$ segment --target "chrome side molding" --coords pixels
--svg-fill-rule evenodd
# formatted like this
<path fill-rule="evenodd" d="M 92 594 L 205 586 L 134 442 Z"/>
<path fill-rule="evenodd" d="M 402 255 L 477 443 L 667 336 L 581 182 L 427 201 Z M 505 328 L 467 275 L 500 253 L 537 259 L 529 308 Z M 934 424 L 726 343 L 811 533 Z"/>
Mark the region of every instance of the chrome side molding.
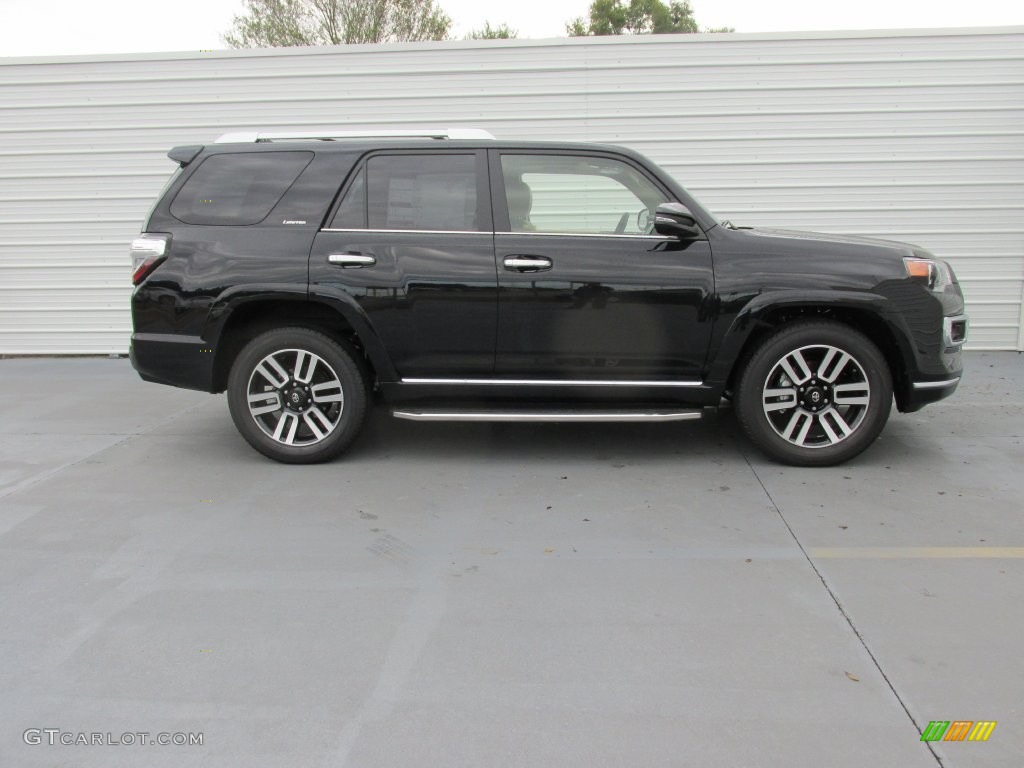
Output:
<path fill-rule="evenodd" d="M 482 410 L 467 410 L 443 409 L 439 410 L 423 409 L 393 410 L 393 416 L 404 420 L 431 422 L 445 421 L 474 422 L 666 422 L 701 419 L 702 415 L 700 410 L 662 410 L 572 411 L 536 411 L 507 409 L 486 411 Z"/>
<path fill-rule="evenodd" d="M 955 385 L 959 382 L 961 377 L 957 377 L 952 379 L 939 381 L 915 382 L 913 384 L 913 389 L 937 389 L 950 387 Z"/>
<path fill-rule="evenodd" d="M 475 386 L 481 385 L 500 386 L 536 386 L 559 387 L 702 387 L 703 381 L 627 380 L 516 379 L 404 378 L 400 383 L 416 385 Z"/>

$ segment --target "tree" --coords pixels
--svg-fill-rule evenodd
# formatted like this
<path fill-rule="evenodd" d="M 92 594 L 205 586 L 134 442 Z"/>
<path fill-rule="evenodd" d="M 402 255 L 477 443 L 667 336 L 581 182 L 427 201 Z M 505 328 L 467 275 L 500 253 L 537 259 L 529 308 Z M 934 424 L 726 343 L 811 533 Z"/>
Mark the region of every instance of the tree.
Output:
<path fill-rule="evenodd" d="M 235 48 L 303 46 L 415 41 L 447 39 L 452 23 L 452 19 L 431 0 L 245 0 L 246 12 L 234 18 L 231 30 L 223 36 L 226 43 Z"/>
<path fill-rule="evenodd" d="M 593 0 L 589 10 L 589 19 L 577 18 L 566 24 L 567 33 L 571 36 L 638 34 L 693 33 L 700 32 L 689 0 L 671 0 L 667 4 L 660 0 L 609 0 Z M 732 31 L 722 28 L 707 31 L 711 32 Z"/>
<path fill-rule="evenodd" d="M 467 35 L 466 39 L 513 39 L 517 38 L 518 30 L 511 29 L 508 24 L 504 23 L 492 27 L 489 21 L 483 27 L 472 31 Z"/>

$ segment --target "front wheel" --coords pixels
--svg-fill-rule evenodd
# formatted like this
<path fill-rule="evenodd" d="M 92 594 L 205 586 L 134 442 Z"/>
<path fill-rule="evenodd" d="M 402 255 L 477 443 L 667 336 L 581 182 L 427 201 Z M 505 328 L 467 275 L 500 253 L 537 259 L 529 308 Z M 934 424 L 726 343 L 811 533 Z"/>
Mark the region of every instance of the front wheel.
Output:
<path fill-rule="evenodd" d="M 741 425 L 754 444 L 770 457 L 784 463 L 801 466 L 826 466 L 841 463 L 861 453 L 878 437 L 890 414 L 892 397 L 892 378 L 884 356 L 866 336 L 848 326 L 826 321 L 807 321 L 786 327 L 767 339 L 748 361 L 741 375 L 737 389 L 737 415 Z"/>
<path fill-rule="evenodd" d="M 365 378 L 352 349 L 319 332 L 304 328 L 283 328 L 265 333 L 251 340 L 237 357 L 231 369 L 227 391 L 230 413 L 239 432 L 256 450 L 273 459 L 287 463 L 316 463 L 334 458 L 350 444 L 362 426 L 366 409 L 366 391 Z"/>

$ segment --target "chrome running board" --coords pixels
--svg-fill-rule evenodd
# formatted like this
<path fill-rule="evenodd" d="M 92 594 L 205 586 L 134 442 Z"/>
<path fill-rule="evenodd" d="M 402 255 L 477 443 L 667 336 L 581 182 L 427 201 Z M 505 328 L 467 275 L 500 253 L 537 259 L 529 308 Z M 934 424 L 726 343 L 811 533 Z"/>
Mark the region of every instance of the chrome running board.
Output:
<path fill-rule="evenodd" d="M 644 409 L 636 410 L 559 411 L 502 409 L 498 410 L 462 410 L 447 408 L 449 409 L 409 409 L 392 411 L 396 418 L 417 421 L 507 422 L 668 422 L 700 419 L 703 415 L 700 409 L 683 410 L 676 409 L 672 410 Z"/>

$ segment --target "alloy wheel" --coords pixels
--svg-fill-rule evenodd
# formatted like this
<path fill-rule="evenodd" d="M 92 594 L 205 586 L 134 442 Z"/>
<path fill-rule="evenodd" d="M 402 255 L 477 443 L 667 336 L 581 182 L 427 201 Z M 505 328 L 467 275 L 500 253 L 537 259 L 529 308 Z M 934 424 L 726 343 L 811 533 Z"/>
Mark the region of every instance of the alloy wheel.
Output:
<path fill-rule="evenodd" d="M 247 396 L 249 413 L 262 432 L 278 443 L 288 446 L 309 446 L 323 441 L 336 429 L 341 419 L 345 400 L 343 388 L 338 373 L 321 357 L 304 349 L 282 349 L 267 355 L 254 367 L 248 381 Z"/>
<path fill-rule="evenodd" d="M 790 444 L 802 448 L 824 448 L 843 442 L 855 434 L 868 413 L 872 392 L 864 367 L 853 355 L 835 346 L 821 344 L 800 347 L 789 352 L 776 362 L 765 380 L 762 392 L 762 407 L 766 418 L 774 431 Z"/>

